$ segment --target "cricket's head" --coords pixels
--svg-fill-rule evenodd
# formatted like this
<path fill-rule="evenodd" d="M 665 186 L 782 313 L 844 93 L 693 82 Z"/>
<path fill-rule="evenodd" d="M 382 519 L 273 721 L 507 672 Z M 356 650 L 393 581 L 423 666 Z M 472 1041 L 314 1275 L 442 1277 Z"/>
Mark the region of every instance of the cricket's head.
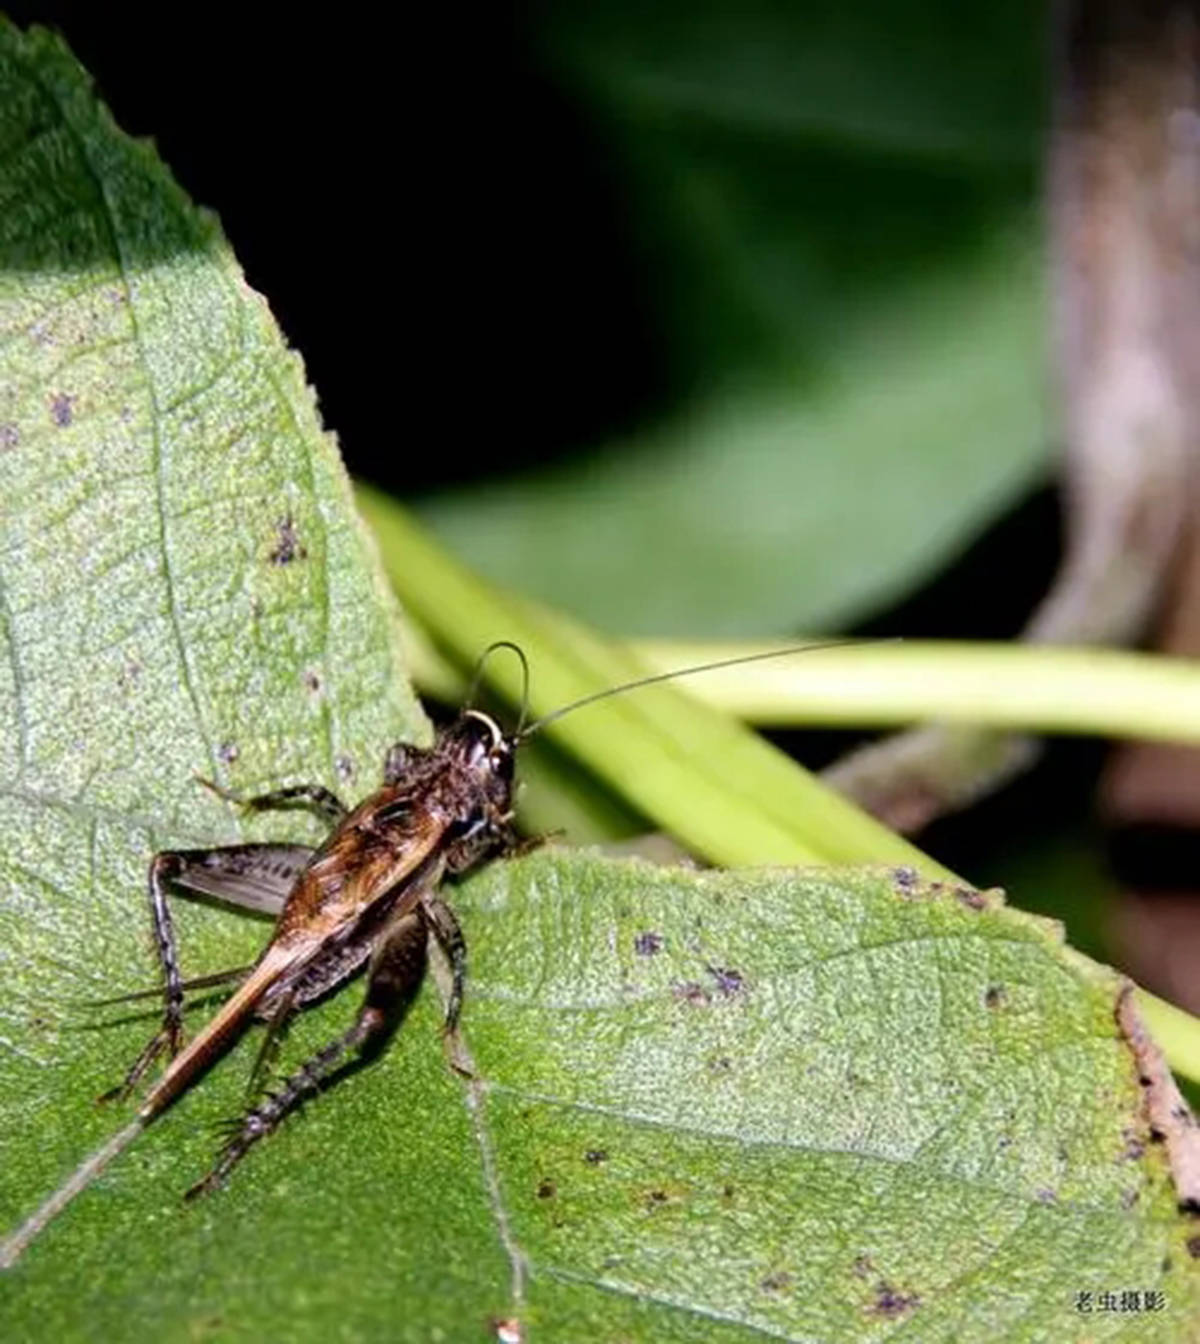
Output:
<path fill-rule="evenodd" d="M 485 798 L 501 813 L 510 812 L 517 739 L 504 733 L 493 718 L 479 710 L 467 708 L 444 734 L 443 748 L 461 771 L 473 781 Z"/>

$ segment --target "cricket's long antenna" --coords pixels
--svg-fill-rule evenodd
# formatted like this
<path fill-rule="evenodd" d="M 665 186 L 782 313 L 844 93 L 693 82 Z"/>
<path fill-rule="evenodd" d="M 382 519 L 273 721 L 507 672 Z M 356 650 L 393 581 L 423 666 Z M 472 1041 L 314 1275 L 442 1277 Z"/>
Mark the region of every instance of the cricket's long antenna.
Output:
<path fill-rule="evenodd" d="M 508 640 L 498 640 L 489 645 L 480 656 L 477 662 L 466 701 L 467 708 L 473 706 L 480 684 L 485 663 L 490 655 L 500 649 L 508 649 L 515 653 L 522 667 L 523 683 L 520 713 L 516 733 L 519 739 L 522 735 L 522 730 L 528 712 L 530 675 L 528 662 L 524 652 L 518 644 Z"/>
<path fill-rule="evenodd" d="M 850 638 L 803 644 L 758 653 L 734 656 L 710 662 L 650 675 L 587 695 L 541 717 L 515 735 L 519 741 L 527 738 L 556 720 L 588 704 L 646 686 L 709 671 L 806 652 L 861 645 L 896 642 L 891 639 L 856 639 Z"/>
<path fill-rule="evenodd" d="M 108 1166 L 145 1128 L 148 1121 L 139 1115 L 81 1163 L 74 1173 L 29 1216 L 16 1230 L 0 1241 L 0 1270 L 11 1268 L 25 1249 L 52 1220 Z"/>

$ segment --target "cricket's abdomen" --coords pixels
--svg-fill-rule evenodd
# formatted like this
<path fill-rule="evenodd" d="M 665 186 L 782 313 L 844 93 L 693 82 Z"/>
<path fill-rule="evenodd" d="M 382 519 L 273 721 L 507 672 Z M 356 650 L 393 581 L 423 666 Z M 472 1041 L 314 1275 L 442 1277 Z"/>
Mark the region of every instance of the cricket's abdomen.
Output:
<path fill-rule="evenodd" d="M 371 907 L 410 880 L 420 868 L 435 859 L 448 827 L 440 810 L 417 803 L 409 805 L 405 790 L 389 785 L 367 799 L 340 824 L 302 872 L 288 898 L 272 941 L 285 944 L 296 938 L 332 938 L 353 926 Z"/>
<path fill-rule="evenodd" d="M 262 998 L 291 964 L 296 954 L 286 949 L 271 945 L 244 982 L 203 1029 L 169 1064 L 166 1071 L 151 1089 L 139 1110 L 140 1119 L 148 1122 L 167 1109 L 192 1082 L 226 1052 L 235 1037 L 244 1031 Z"/>

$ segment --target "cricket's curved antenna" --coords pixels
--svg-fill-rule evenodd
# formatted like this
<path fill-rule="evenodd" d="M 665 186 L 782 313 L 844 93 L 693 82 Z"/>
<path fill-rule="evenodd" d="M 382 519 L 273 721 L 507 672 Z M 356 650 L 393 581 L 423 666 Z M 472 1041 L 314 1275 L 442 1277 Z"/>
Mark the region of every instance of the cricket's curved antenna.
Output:
<path fill-rule="evenodd" d="M 665 672 L 653 674 L 592 693 L 542 716 L 527 727 L 517 729 L 516 740 L 526 739 L 549 724 L 586 705 L 646 686 L 714 670 L 806 652 L 868 644 L 896 642 L 891 640 L 840 639 L 798 645 L 752 654 L 735 656 Z"/>
<path fill-rule="evenodd" d="M 472 707 L 481 681 L 484 667 L 489 656 L 499 649 L 507 649 L 515 653 L 521 665 L 523 681 L 520 712 L 515 737 L 519 739 L 523 734 L 523 726 L 527 717 L 529 705 L 530 672 L 527 658 L 522 648 L 513 641 L 505 640 L 498 640 L 487 646 L 477 661 L 466 701 L 468 709 Z"/>

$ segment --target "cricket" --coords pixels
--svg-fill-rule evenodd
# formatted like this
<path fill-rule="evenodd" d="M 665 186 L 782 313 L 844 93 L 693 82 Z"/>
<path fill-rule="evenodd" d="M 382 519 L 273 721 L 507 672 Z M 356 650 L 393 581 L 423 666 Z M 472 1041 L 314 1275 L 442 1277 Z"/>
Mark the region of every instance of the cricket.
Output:
<path fill-rule="evenodd" d="M 397 742 L 385 753 L 382 786 L 352 809 L 322 784 L 300 784 L 245 798 L 204 779 L 198 782 L 249 811 L 307 807 L 332 826 L 326 841 L 317 849 L 297 844 L 258 843 L 157 852 L 148 864 L 148 900 L 163 987 L 107 999 L 102 1005 L 161 996 L 162 1023 L 131 1065 L 123 1081 L 98 1100 L 122 1102 L 131 1096 L 162 1057 L 167 1065 L 147 1089 L 132 1120 L 84 1162 L 30 1217 L 0 1243 L 0 1268 L 9 1268 L 52 1219 L 227 1052 L 257 1020 L 266 1028 L 251 1076 L 246 1110 L 234 1121 L 210 1171 L 184 1193 L 187 1200 L 215 1191 L 256 1143 L 268 1136 L 352 1054 L 367 1054 L 386 1040 L 423 981 L 431 939 L 442 949 L 451 970 L 443 1030 L 454 1031 L 462 1008 L 468 951 L 458 920 L 439 890 L 444 880 L 539 842 L 519 839 L 514 824 L 514 764 L 520 745 L 550 723 L 591 703 L 653 684 L 745 663 L 857 642 L 838 639 L 745 655 L 647 676 L 593 693 L 526 724 L 530 668 L 520 647 L 508 641 L 493 643 L 480 658 L 468 704 L 427 749 Z M 169 905 L 173 889 L 275 916 L 271 937 L 254 965 L 183 979 Z M 275 1048 L 291 1016 L 365 971 L 366 994 L 351 1026 L 270 1090 L 268 1084 Z M 525 680 L 517 729 L 507 734 L 489 714 L 470 706 L 486 659 L 505 648 L 519 659 Z M 233 993 L 192 1040 L 184 1042 L 185 993 L 232 983 Z"/>

